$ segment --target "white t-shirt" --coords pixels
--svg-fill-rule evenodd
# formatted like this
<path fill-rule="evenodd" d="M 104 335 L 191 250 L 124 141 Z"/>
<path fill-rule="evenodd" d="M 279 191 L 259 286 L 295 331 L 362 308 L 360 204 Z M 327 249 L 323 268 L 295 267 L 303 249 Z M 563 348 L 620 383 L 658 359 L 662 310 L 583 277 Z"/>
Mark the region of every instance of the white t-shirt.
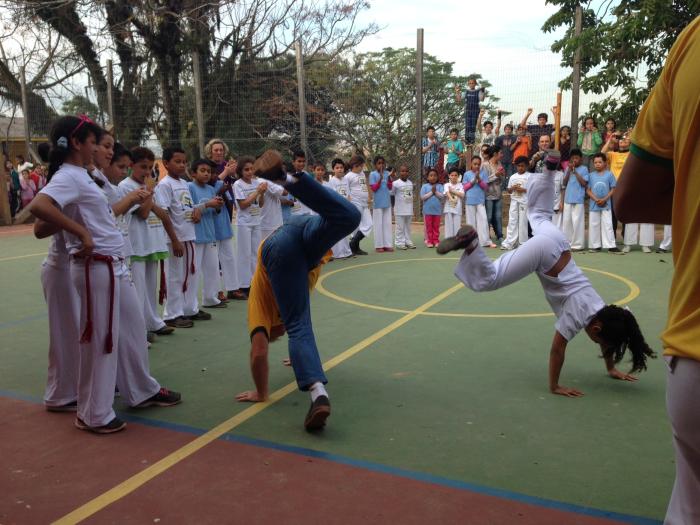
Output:
<path fill-rule="evenodd" d="M 60 231 L 51 236 L 49 248 L 46 259 L 45 259 L 43 264 L 51 266 L 58 269 L 68 269 L 70 261 L 69 254 L 64 240 L 63 231 Z"/>
<path fill-rule="evenodd" d="M 555 279 L 537 271 L 537 275 L 541 282 L 546 298 L 557 318 L 555 328 L 567 341 L 571 341 L 580 330 L 585 328 L 598 311 L 604 307 L 605 303 L 592 286 L 590 282 L 573 260 L 572 258 L 569 263 Z"/>
<path fill-rule="evenodd" d="M 345 177 L 339 178 L 334 176 L 328 181 L 327 185 L 330 189 L 338 194 L 344 198 L 348 199 L 349 195 L 349 188 L 347 180 L 345 180 Z"/>
<path fill-rule="evenodd" d="M 237 225 L 258 226 L 261 224 L 262 211 L 258 203 L 258 198 L 247 208 L 243 210 L 238 202 Z M 237 201 L 247 199 L 250 194 L 256 192 L 261 180 L 257 178 L 252 178 L 250 184 L 239 178 L 234 184 L 233 188 L 234 192 L 234 196 Z"/>
<path fill-rule="evenodd" d="M 444 184 L 444 193 L 446 197 L 444 205 L 443 213 L 448 214 L 456 214 L 461 216 L 462 212 L 463 202 L 463 198 L 456 198 L 452 201 L 447 195 L 448 189 L 457 190 L 464 193 L 463 187 L 464 186 L 460 183 L 453 184 L 448 182 Z"/>
<path fill-rule="evenodd" d="M 553 176 L 554 180 L 554 196 L 553 211 L 559 211 L 561 207 L 561 197 L 563 177 L 563 171 L 556 171 Z"/>
<path fill-rule="evenodd" d="M 511 189 L 519 184 L 522 188 L 526 188 L 529 173 L 527 172 L 520 174 L 516 172 L 512 174 L 509 180 L 507 188 Z M 514 190 L 511 194 L 511 200 L 518 203 L 527 204 L 527 193 L 519 193 Z"/>
<path fill-rule="evenodd" d="M 193 209 L 193 202 L 189 187 L 187 182 L 181 179 L 176 179 L 167 174 L 158 184 L 155 189 L 155 199 L 158 206 L 168 211 L 170 217 L 177 237 L 182 242 L 193 241 L 196 239 L 194 223 L 192 217 Z"/>
<path fill-rule="evenodd" d="M 168 251 L 167 242 L 168 240 L 162 222 L 152 210 L 145 220 L 138 216 L 138 211 L 139 207 L 135 207 L 128 211 L 131 216 L 129 224 L 129 237 L 132 249 L 131 254 L 137 256 L 144 257 L 155 253 Z M 145 185 L 141 185 L 130 177 L 123 180 L 119 185 L 120 191 L 125 194 L 138 189 L 145 189 Z"/>
<path fill-rule="evenodd" d="M 366 176 L 365 176 L 364 172 L 356 173 L 351 171 L 346 174 L 344 178 L 347 182 L 350 194 L 350 200 L 355 204 L 361 206 L 368 206 L 369 195 Z"/>
<path fill-rule="evenodd" d="M 44 193 L 56 202 L 66 216 L 84 226 L 92 237 L 94 245 L 93 253 L 116 257 L 123 257 L 124 241 L 123 237 L 116 225 L 116 221 L 106 195 L 89 175 L 85 169 L 65 162 L 53 176 L 50 183 L 42 189 L 40 193 Z M 68 252 L 72 254 L 78 252 L 82 246 L 79 238 L 67 232 L 63 232 Z"/>
<path fill-rule="evenodd" d="M 400 179 L 398 179 L 392 182 L 392 190 L 391 190 L 395 197 L 394 210 L 394 214 L 397 216 L 413 216 L 413 183 L 409 180 L 404 181 Z"/>
<path fill-rule="evenodd" d="M 276 229 L 283 224 L 282 213 L 282 207 L 280 201 L 280 197 L 285 190 L 282 186 L 268 181 L 268 188 L 265 194 L 264 201 L 264 205 L 262 208 L 260 225 L 262 230 L 272 230 Z"/>

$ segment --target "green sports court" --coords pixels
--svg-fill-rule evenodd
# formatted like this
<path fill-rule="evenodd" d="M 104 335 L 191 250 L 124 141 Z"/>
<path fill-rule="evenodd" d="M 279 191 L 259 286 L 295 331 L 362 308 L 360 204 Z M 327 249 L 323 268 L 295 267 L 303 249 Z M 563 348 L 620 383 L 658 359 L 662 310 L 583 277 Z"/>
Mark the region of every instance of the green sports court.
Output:
<path fill-rule="evenodd" d="M 38 273 L 49 243 L 34 239 L 27 225 L 0 231 L 0 278 L 3 300 L 0 306 L 0 411 L 2 415 L 0 523 L 315 523 L 520 523 L 529 524 L 658 523 L 663 518 L 674 478 L 672 437 L 665 411 L 665 363 L 654 359 L 636 384 L 608 379 L 598 349 L 581 333 L 569 345 L 560 383 L 583 390 L 585 397 L 572 399 L 548 393 L 547 367 L 554 320 L 535 275 L 497 292 L 477 294 L 458 284 L 452 272 L 457 257 L 441 257 L 424 247 L 328 263 L 311 300 L 314 328 L 328 377 L 333 413 L 324 432 L 305 433 L 302 422 L 308 406 L 308 395 L 297 391 L 292 371 L 281 362 L 287 356 L 286 337 L 270 347 L 270 401 L 256 405 L 236 403 L 234 395 L 251 387 L 245 302 L 232 301 L 226 309 L 211 311 L 214 318 L 157 340 L 150 350 L 151 372 L 163 385 L 183 393 L 183 403 L 173 408 L 127 409 L 116 399 L 117 413 L 129 423 L 126 431 L 110 437 L 76 431 L 72 414 L 47 413 L 41 404 L 47 369 L 48 322 Z M 604 299 L 631 307 L 648 341 L 658 353 L 673 268 L 671 254 L 575 254 L 575 258 Z M 420 227 L 414 226 L 414 241 L 420 241 Z"/>

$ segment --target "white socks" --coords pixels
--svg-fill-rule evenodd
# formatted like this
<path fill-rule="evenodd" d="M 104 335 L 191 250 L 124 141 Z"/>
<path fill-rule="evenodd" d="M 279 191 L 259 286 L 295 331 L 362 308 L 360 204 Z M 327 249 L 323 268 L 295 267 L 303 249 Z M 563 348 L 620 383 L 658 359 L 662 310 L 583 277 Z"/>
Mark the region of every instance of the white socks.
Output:
<path fill-rule="evenodd" d="M 319 382 L 315 382 L 309 389 L 312 403 L 321 395 L 328 397 L 328 395 L 323 383 Z"/>

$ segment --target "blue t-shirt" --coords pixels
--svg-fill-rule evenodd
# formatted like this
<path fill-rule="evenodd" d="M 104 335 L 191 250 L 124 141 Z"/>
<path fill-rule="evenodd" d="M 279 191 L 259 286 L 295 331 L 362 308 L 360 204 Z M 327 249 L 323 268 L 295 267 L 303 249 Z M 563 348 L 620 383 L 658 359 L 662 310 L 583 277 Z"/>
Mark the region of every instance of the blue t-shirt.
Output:
<path fill-rule="evenodd" d="M 588 186 L 593 194 L 598 198 L 604 198 L 610 191 L 610 190 L 616 186 L 616 181 L 613 174 L 609 171 L 599 172 L 594 171 L 589 174 Z M 590 202 L 590 211 L 595 211 L 610 210 L 610 199 L 608 199 L 603 207 L 598 206 L 596 202 L 591 199 Z"/>
<path fill-rule="evenodd" d="M 423 215 L 442 215 L 442 201 L 433 194 L 431 197 L 423 201 Z M 432 185 L 426 182 L 422 187 L 420 192 L 421 196 L 431 193 L 432 189 Z M 443 185 L 438 183 L 436 186 L 436 191 L 440 193 L 444 193 L 444 189 Z"/>
<path fill-rule="evenodd" d="M 195 243 L 206 243 L 215 242 L 216 238 L 215 235 L 214 216 L 218 211 L 213 208 L 203 208 L 200 222 L 195 224 L 195 234 L 196 236 Z M 216 191 L 213 186 L 207 185 L 201 186 L 195 182 L 188 183 L 194 206 L 205 203 L 216 196 Z M 219 214 L 223 211 L 221 208 L 218 212 Z"/>
<path fill-rule="evenodd" d="M 574 173 L 571 173 L 565 191 L 565 204 L 583 204 L 585 198 L 587 186 L 581 186 Z M 585 166 L 580 166 L 574 169 L 588 184 L 589 176 L 588 168 Z"/>
<path fill-rule="evenodd" d="M 215 240 L 225 240 L 233 237 L 233 232 L 231 224 L 231 217 L 226 213 L 214 213 L 214 218 Z M 213 185 L 216 194 L 224 186 L 224 182 L 221 180 L 217 180 L 214 186 Z"/>
<path fill-rule="evenodd" d="M 388 187 L 389 173 L 386 169 L 383 173 L 382 181 L 380 186 L 377 191 L 374 192 L 374 209 L 391 208 L 390 192 Z M 380 174 L 375 170 L 370 173 L 369 178 L 369 184 L 373 185 L 380 181 Z"/>
<path fill-rule="evenodd" d="M 466 171 L 463 177 L 463 183 L 472 183 L 473 185 L 470 189 L 466 191 L 465 198 L 466 205 L 474 205 L 485 204 L 485 190 L 478 184 L 474 184 L 475 175 L 473 171 Z M 482 168 L 480 171 L 480 176 L 481 182 L 488 182 L 488 173 Z"/>

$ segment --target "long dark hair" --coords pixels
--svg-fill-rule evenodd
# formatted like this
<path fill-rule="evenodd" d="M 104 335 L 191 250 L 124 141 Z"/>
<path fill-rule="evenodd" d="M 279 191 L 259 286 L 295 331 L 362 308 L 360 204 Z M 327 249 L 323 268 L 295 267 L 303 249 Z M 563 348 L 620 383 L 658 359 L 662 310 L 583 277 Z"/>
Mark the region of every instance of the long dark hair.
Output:
<path fill-rule="evenodd" d="M 636 319 L 630 310 L 614 305 L 608 305 L 598 311 L 595 317 L 601 324 L 600 338 L 608 345 L 601 354 L 605 358 L 612 358 L 616 364 L 621 361 L 628 348 L 632 358 L 632 367 L 631 372 L 645 371 L 647 358 L 655 358 L 656 354 L 649 346 L 645 340 Z"/>
<path fill-rule="evenodd" d="M 66 116 L 61 117 L 53 124 L 50 135 L 51 148 L 48 154 L 48 161 L 49 165 L 47 177 L 47 182 L 64 162 L 71 150 L 71 138 L 75 138 L 81 143 L 85 142 L 92 133 L 98 142 L 102 133 L 101 128 L 84 117 Z"/>

